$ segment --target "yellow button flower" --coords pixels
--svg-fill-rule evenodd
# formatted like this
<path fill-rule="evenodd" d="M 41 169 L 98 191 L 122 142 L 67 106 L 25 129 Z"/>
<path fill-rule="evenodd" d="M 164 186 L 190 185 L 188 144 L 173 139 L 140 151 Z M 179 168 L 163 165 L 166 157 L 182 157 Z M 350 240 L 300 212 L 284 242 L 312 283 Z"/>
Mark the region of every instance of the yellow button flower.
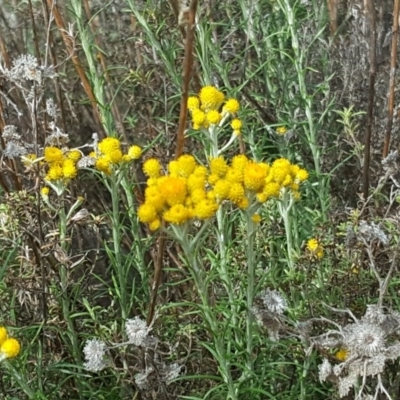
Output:
<path fill-rule="evenodd" d="M 186 179 L 179 177 L 165 176 L 158 179 L 157 186 L 161 194 L 168 204 L 171 206 L 178 204 L 183 204 L 185 200 L 187 194 L 187 190 Z"/>
<path fill-rule="evenodd" d="M 214 110 L 218 110 L 219 108 L 222 104 L 224 100 L 225 95 L 216 88 L 212 86 L 206 86 L 201 89 L 199 97 L 200 99 L 201 104 L 201 108 L 205 111 Z"/>
<path fill-rule="evenodd" d="M 224 158 L 221 156 L 218 157 L 210 159 L 210 168 L 211 174 L 213 174 L 219 177 L 220 178 L 224 177 L 228 170 L 228 165 Z"/>
<path fill-rule="evenodd" d="M 73 160 L 71 159 L 66 159 L 64 162 L 62 167 L 63 171 L 63 175 L 65 179 L 72 179 L 76 177 L 77 175 L 77 169 Z"/>
<path fill-rule="evenodd" d="M 99 142 L 98 147 L 101 152 L 102 153 L 106 155 L 120 149 L 121 145 L 120 141 L 116 138 L 110 137 L 108 137 Z"/>
<path fill-rule="evenodd" d="M 284 126 L 279 126 L 281 127 L 278 127 L 277 126 L 276 131 L 278 134 L 283 136 L 284 135 L 287 133 L 287 128 Z"/>
<path fill-rule="evenodd" d="M 150 223 L 157 219 L 157 214 L 156 210 L 154 206 L 150 204 L 144 203 L 139 208 L 137 213 L 140 221 L 146 223 Z"/>
<path fill-rule="evenodd" d="M 191 218 L 191 213 L 190 213 L 188 208 L 181 204 L 177 204 L 173 206 L 168 210 L 164 212 L 163 217 L 166 221 L 177 225 L 181 224 L 185 222 L 189 219 Z"/>
<path fill-rule="evenodd" d="M 20 352 L 21 347 L 19 342 L 18 340 L 13 338 L 9 338 L 4 341 L 0 347 L 0 359 L 11 358 L 16 357 Z"/>
<path fill-rule="evenodd" d="M 52 147 L 46 147 L 44 150 L 44 158 L 47 163 L 56 163 L 54 162 L 60 163 L 63 161 L 64 157 L 62 150 L 58 149 L 60 148 Z"/>
<path fill-rule="evenodd" d="M 152 158 L 144 162 L 143 169 L 144 173 L 150 178 L 155 178 L 159 177 L 161 169 L 161 165 L 158 159 Z"/>
<path fill-rule="evenodd" d="M 220 113 L 216 110 L 210 110 L 210 111 L 206 113 L 206 120 L 207 120 L 209 124 L 213 124 L 216 125 L 221 121 L 222 117 Z"/>
<path fill-rule="evenodd" d="M 238 112 L 239 110 L 240 105 L 238 101 L 235 99 L 228 99 L 223 107 L 223 111 L 225 111 L 231 114 L 234 114 Z"/>
<path fill-rule="evenodd" d="M 8 336 L 8 334 L 6 328 L 1 326 L 0 329 L 0 345 L 4 343 Z"/>
<path fill-rule="evenodd" d="M 240 119 L 236 118 L 232 120 L 231 125 L 232 129 L 236 131 L 240 131 L 242 127 L 242 121 Z"/>
<path fill-rule="evenodd" d="M 132 145 L 128 150 L 128 156 L 132 158 L 131 159 L 135 160 L 140 158 L 142 154 L 142 150 L 139 146 L 135 145 Z"/>
<path fill-rule="evenodd" d="M 187 106 L 189 111 L 193 111 L 193 110 L 201 108 L 200 107 L 200 102 L 198 97 L 194 96 L 190 96 L 188 99 Z"/>

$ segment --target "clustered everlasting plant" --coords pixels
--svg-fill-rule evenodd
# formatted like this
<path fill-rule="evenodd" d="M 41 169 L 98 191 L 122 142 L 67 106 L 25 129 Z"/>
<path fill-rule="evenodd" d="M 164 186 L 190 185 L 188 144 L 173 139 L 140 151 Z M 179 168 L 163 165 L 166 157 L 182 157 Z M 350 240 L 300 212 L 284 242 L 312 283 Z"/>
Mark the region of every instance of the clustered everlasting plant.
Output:
<path fill-rule="evenodd" d="M 157 230 L 161 225 L 161 220 L 178 225 L 182 224 L 192 219 L 204 220 L 213 217 L 218 209 L 220 204 L 226 201 L 243 210 L 250 209 L 254 210 L 258 208 L 256 204 L 261 204 L 272 198 L 279 198 L 281 191 L 290 192 L 296 200 L 300 197 L 299 185 L 309 177 L 307 171 L 291 163 L 286 159 L 275 160 L 272 165 L 248 159 L 245 155 L 238 155 L 233 158 L 230 164 L 221 156 L 209 159 L 209 168 L 199 165 L 192 155 L 184 155 L 168 164 L 168 175 L 162 175 L 160 162 L 155 159 L 149 159 L 144 164 L 143 169 L 148 178 L 145 194 L 145 203 L 138 209 L 138 216 L 141 221 L 149 224 L 151 230 Z"/>

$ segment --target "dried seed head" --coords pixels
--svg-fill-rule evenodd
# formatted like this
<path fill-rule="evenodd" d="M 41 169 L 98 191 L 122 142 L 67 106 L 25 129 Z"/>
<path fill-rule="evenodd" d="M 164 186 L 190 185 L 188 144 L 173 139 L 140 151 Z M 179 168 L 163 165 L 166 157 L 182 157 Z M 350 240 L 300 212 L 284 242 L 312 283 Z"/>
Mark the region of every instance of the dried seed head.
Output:
<path fill-rule="evenodd" d="M 149 333 L 152 330 L 147 325 L 146 321 L 142 320 L 139 316 L 135 317 L 135 318 L 127 320 L 126 325 L 126 332 L 129 342 L 137 346 L 142 346 L 147 338 Z"/>
<path fill-rule="evenodd" d="M 86 342 L 83 352 L 85 356 L 85 362 L 83 365 L 85 369 L 89 371 L 96 372 L 103 370 L 106 366 L 104 359 L 105 353 L 107 348 L 104 342 L 97 339 L 91 339 Z"/>

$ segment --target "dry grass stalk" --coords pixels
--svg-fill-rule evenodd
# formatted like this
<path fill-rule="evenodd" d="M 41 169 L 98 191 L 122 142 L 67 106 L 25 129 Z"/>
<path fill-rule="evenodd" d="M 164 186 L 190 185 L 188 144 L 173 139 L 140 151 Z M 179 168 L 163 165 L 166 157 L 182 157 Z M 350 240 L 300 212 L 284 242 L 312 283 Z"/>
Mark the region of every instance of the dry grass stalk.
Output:
<path fill-rule="evenodd" d="M 395 77 L 397 54 L 398 31 L 399 27 L 399 20 L 400 0 L 394 0 L 393 18 L 392 37 L 391 55 L 390 76 L 389 88 L 388 105 L 388 115 L 386 131 L 384 144 L 382 157 L 385 158 L 387 157 L 389 150 L 390 141 L 393 122 L 394 109 L 395 87 Z"/>

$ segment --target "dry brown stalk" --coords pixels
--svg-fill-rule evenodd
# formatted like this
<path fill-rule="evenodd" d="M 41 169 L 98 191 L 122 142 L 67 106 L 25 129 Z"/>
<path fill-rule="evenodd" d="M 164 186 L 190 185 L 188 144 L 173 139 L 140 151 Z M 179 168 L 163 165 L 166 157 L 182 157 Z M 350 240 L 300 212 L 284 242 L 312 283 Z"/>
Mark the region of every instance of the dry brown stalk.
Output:
<path fill-rule="evenodd" d="M 57 26 L 60 33 L 63 39 L 65 45 L 70 56 L 81 81 L 85 91 L 91 103 L 98 131 L 99 137 L 105 137 L 104 129 L 101 122 L 101 117 L 99 111 L 97 107 L 97 102 L 91 87 L 81 63 L 75 48 L 71 42 L 71 37 L 68 35 L 63 18 L 54 0 L 47 0 L 47 4 L 53 15 Z"/>
<path fill-rule="evenodd" d="M 384 158 L 388 156 L 390 141 L 393 122 L 394 109 L 395 87 L 395 74 L 396 70 L 397 50 L 398 34 L 399 24 L 399 20 L 400 0 L 394 0 L 393 18 L 392 35 L 391 57 L 390 76 L 389 88 L 388 105 L 388 112 L 386 130 L 382 157 Z"/>
<path fill-rule="evenodd" d="M 66 132 L 66 120 L 63 100 L 59 77 L 58 76 L 53 80 L 54 84 L 56 96 L 58 104 L 58 109 L 60 110 L 61 118 L 61 125 L 64 132 Z M 49 51 L 51 57 L 52 63 L 56 72 L 58 72 L 58 67 L 57 56 L 55 51 L 54 42 L 52 31 L 48 29 L 48 42 L 46 43 L 46 47 Z M 46 0 L 42 0 L 42 6 L 45 24 L 47 28 L 50 24 L 50 17 L 48 8 Z M 47 62 L 47 56 L 44 61 Z"/>
<path fill-rule="evenodd" d="M 189 9 L 187 24 L 185 48 L 185 54 L 183 66 L 183 74 L 182 95 L 180 113 L 179 126 L 177 136 L 177 143 L 175 157 L 177 158 L 183 153 L 184 145 L 184 136 L 186 124 L 187 110 L 187 102 L 189 90 L 189 86 L 192 73 L 193 61 L 193 47 L 194 35 L 195 19 L 197 7 L 197 0 L 192 0 Z M 166 238 L 162 233 L 158 239 L 158 250 L 155 268 L 155 273 L 151 293 L 151 298 L 147 318 L 147 324 L 150 325 L 154 317 L 154 312 L 157 301 L 159 287 L 161 283 Z"/>
<path fill-rule="evenodd" d="M 338 27 L 337 24 L 337 0 L 327 0 L 328 9 L 329 15 L 330 27 L 330 31 L 331 35 L 334 35 L 336 32 Z"/>
<path fill-rule="evenodd" d="M 187 113 L 187 101 L 188 97 L 190 80 L 192 75 L 193 61 L 193 44 L 195 32 L 195 19 L 197 7 L 197 0 L 192 0 L 189 9 L 187 24 L 187 28 L 185 46 L 185 53 L 183 67 L 183 74 L 182 95 L 180 111 L 179 124 L 177 136 L 177 142 L 175 156 L 177 158 L 183 153 L 185 137 L 184 137 L 186 125 Z"/>

